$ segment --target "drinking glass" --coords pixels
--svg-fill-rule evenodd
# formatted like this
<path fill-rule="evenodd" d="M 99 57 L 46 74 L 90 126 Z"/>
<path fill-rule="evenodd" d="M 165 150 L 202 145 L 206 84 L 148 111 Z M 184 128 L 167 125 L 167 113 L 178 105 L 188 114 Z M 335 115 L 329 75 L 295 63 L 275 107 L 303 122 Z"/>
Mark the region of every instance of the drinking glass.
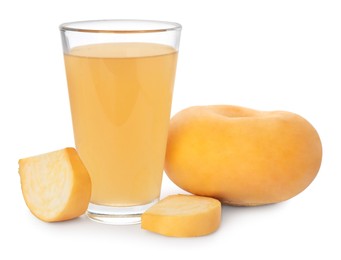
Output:
<path fill-rule="evenodd" d="M 73 127 L 75 145 L 79 155 L 90 175 L 92 183 L 92 194 L 87 213 L 90 219 L 105 223 L 118 224 L 128 224 L 139 223 L 141 215 L 145 210 L 158 201 L 160 194 L 172 98 L 181 29 L 181 25 L 173 22 L 138 20 L 96 20 L 65 23 L 60 26 Z"/>

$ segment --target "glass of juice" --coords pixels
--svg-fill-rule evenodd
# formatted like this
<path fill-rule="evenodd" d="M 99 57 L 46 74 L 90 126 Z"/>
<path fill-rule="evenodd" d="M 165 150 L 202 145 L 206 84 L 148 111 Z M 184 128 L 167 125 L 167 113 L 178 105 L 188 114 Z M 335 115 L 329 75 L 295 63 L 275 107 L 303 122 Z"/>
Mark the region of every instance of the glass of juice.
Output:
<path fill-rule="evenodd" d="M 92 194 L 87 214 L 90 219 L 104 223 L 117 224 L 128 224 L 139 223 L 141 215 L 145 210 L 158 201 L 160 194 L 168 130 L 181 29 L 181 25 L 173 22 L 138 20 L 98 20 L 65 23 L 60 26 L 72 118 L 74 136 L 76 148 L 91 177 L 92 185 Z"/>

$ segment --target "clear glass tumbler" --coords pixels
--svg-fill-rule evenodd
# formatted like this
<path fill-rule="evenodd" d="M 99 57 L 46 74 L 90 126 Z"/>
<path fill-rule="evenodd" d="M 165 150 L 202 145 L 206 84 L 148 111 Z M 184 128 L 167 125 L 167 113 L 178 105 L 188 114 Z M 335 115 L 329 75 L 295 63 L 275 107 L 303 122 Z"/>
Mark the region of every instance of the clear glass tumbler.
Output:
<path fill-rule="evenodd" d="M 181 27 L 178 23 L 158 21 L 138 20 L 99 20 L 65 23 L 60 25 L 73 126 L 74 136 L 76 148 L 91 177 L 92 183 L 92 194 L 87 213 L 89 218 L 103 223 L 120 224 L 128 224 L 139 223 L 141 214 L 149 207 L 159 200 L 173 91 Z"/>

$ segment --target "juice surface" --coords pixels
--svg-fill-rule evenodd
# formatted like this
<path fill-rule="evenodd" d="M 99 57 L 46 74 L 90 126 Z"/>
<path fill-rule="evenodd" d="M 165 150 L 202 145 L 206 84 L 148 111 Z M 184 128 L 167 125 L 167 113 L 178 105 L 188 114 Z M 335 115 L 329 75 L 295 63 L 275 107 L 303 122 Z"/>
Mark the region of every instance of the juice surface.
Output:
<path fill-rule="evenodd" d="M 92 193 L 91 202 L 96 204 L 112 206 L 128 206 L 148 203 L 159 197 L 160 192 L 170 112 L 177 57 L 177 51 L 171 47 L 164 45 L 148 43 L 107 43 L 77 47 L 71 50 L 69 54 L 64 54 L 68 84 L 76 148 L 91 176 L 92 184 Z"/>

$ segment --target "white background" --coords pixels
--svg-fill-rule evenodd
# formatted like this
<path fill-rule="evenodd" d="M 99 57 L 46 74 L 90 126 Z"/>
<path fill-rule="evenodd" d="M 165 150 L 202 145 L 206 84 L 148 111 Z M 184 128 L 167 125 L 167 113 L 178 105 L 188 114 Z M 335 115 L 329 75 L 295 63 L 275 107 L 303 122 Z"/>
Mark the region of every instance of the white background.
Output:
<path fill-rule="evenodd" d="M 340 244 L 341 223 L 340 204 L 341 196 L 340 137 L 341 129 L 340 122 L 341 98 L 339 90 L 341 82 L 341 1 L 290 0 L 189 1 L 179 0 L 165 1 L 149 0 L 93 1 L 79 0 L 73 1 L 13 0 L 0 2 L 0 122 L 0 232 L 1 240 L 0 259 L 18 259 L 23 256 L 32 259 L 127 259 L 147 256 L 156 259 L 212 258 L 233 259 L 341 259 Z M 84 216 L 69 222 L 50 224 L 39 221 L 30 214 L 21 196 L 17 162 L 19 158 L 46 152 L 73 145 L 73 138 L 60 38 L 58 25 L 69 20 L 125 18 L 177 21 L 183 25 L 173 106 L 173 114 L 188 106 L 212 104 L 234 104 L 262 110 L 287 110 L 298 113 L 310 121 L 318 131 L 322 140 L 324 153 L 323 162 L 317 178 L 304 192 L 286 202 L 274 205 L 250 208 L 241 208 L 224 206 L 221 227 L 216 233 L 204 237 L 184 239 L 164 237 L 140 229 L 140 225 L 128 226 L 110 226 L 91 222 Z M 182 192 L 165 177 L 161 196 Z"/>

